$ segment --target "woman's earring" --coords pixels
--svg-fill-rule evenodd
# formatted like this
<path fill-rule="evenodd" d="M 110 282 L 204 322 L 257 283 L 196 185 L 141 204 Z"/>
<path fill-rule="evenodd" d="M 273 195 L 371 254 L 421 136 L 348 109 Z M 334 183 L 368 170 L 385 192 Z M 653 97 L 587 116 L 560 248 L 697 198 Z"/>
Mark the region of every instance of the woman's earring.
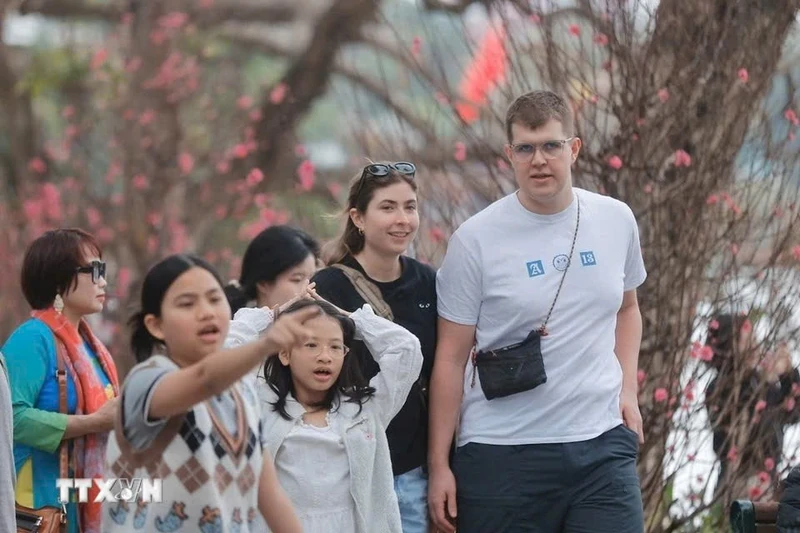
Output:
<path fill-rule="evenodd" d="M 56 312 L 60 314 L 63 310 L 64 306 L 64 302 L 62 296 L 59 294 L 57 294 L 54 300 L 53 304 L 53 308 L 54 308 Z"/>
<path fill-rule="evenodd" d="M 364 231 L 362 227 L 361 229 L 359 226 L 358 230 L 359 234 L 363 236 L 364 235 Z"/>

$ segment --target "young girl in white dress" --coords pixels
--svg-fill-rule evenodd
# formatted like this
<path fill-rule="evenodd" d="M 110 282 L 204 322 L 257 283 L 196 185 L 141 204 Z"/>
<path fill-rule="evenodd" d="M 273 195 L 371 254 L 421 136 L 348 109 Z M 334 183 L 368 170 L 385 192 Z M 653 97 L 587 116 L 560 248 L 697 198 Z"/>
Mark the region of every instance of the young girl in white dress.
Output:
<path fill-rule="evenodd" d="M 420 372 L 422 361 L 420 344 L 416 336 L 392 322 L 377 316 L 368 305 L 349 314 L 322 300 L 301 300 L 288 307 L 287 312 L 295 312 L 311 307 L 320 308 L 321 314 L 305 322 L 303 326 L 313 334 L 301 344 L 267 358 L 264 370 L 266 381 L 257 385 L 262 404 L 264 447 L 274 458 L 278 479 L 291 500 L 306 533 L 402 533 L 397 497 L 394 490 L 391 462 L 385 429 L 402 406 Z M 380 367 L 380 371 L 370 382 L 363 378 L 356 354 L 348 352 L 353 339 L 362 340 Z"/>

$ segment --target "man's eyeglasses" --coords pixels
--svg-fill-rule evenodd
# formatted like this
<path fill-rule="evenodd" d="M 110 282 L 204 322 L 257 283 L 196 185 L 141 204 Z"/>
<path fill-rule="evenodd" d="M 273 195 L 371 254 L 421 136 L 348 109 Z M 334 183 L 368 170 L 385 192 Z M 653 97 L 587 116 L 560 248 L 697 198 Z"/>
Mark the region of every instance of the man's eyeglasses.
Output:
<path fill-rule="evenodd" d="M 544 158 L 548 160 L 556 159 L 563 154 L 565 144 L 575 139 L 575 137 L 571 137 L 563 140 L 552 140 L 539 143 L 525 143 L 511 144 L 510 147 L 514 160 L 521 163 L 526 163 L 532 160 L 537 150 L 540 150 Z"/>
<path fill-rule="evenodd" d="M 367 178 L 382 178 L 388 176 L 393 171 L 404 176 L 415 178 L 416 168 L 414 164 L 409 162 L 396 162 L 394 163 L 376 163 L 368 165 L 363 169 L 361 177 L 359 181 L 358 191 L 359 195 L 362 187 Z"/>
<path fill-rule="evenodd" d="M 325 345 L 315 341 L 309 341 L 301 346 L 302 350 L 315 357 L 320 356 L 326 348 L 332 359 L 342 359 L 349 352 L 349 348 L 342 344 Z"/>
<path fill-rule="evenodd" d="M 92 283 L 97 283 L 100 279 L 106 277 L 106 263 L 103 261 L 92 261 L 89 265 L 77 268 L 76 271 L 79 273 L 91 273 Z"/>

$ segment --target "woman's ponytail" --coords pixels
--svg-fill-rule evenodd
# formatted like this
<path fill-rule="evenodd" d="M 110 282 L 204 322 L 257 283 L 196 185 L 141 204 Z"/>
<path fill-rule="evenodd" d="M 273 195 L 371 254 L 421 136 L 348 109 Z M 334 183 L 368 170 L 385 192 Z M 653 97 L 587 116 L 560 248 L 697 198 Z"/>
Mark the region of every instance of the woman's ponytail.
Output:
<path fill-rule="evenodd" d="M 238 281 L 235 280 L 228 283 L 224 288 L 224 292 L 230 306 L 232 317 L 240 309 L 246 306 L 250 299 L 241 286 Z"/>
<path fill-rule="evenodd" d="M 128 324 L 131 334 L 130 346 L 137 362 L 142 362 L 149 358 L 153 353 L 157 346 L 163 346 L 162 342 L 154 337 L 148 330 L 144 322 L 145 313 L 141 311 L 134 314 L 129 320 Z"/>

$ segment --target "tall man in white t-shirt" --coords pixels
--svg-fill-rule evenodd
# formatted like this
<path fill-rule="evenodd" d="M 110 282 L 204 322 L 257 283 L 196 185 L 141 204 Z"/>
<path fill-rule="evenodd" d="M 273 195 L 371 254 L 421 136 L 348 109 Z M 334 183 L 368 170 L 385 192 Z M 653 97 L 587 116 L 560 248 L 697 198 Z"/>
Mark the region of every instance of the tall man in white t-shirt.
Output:
<path fill-rule="evenodd" d="M 636 291 L 646 278 L 636 221 L 630 208 L 618 200 L 572 187 L 571 166 L 579 155 L 581 140 L 575 136 L 572 114 L 564 99 L 546 90 L 520 96 L 508 109 L 506 154 L 512 164 L 519 189 L 467 220 L 453 235 L 437 278 L 439 324 L 437 350 L 430 389 L 429 508 L 439 530 L 469 533 L 643 532 L 643 514 L 636 460 L 643 433 L 637 397 L 637 366 L 642 326 Z M 452 469 L 448 457 L 460 409 L 461 417 Z M 469 357 L 474 342 L 478 357 Z"/>

